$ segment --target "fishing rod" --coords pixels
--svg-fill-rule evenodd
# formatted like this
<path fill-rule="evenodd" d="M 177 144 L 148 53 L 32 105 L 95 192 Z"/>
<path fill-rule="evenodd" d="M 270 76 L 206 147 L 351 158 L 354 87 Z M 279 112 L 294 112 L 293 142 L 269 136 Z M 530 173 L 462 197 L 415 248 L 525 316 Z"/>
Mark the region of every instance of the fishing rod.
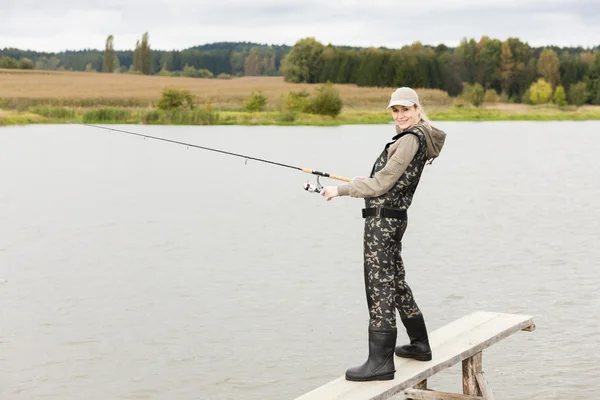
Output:
<path fill-rule="evenodd" d="M 189 143 L 153 136 L 133 132 L 119 129 L 84 123 L 79 123 L 80 125 L 117 132 L 168 142 L 187 146 L 216 152 L 224 154 L 243 158 L 246 160 L 253 160 L 291 169 L 299 170 L 303 172 L 317 176 L 317 185 L 315 186 L 311 185 L 308 181 L 304 184 L 304 189 L 309 192 L 316 193 L 320 193 L 323 188 L 319 180 L 320 177 L 324 177 L 342 181 L 348 182 L 352 179 L 314 170 L 281 163 L 259 158 L 244 155 L 225 151 Z M 73 123 L 69 121 L 68 123 Z"/>

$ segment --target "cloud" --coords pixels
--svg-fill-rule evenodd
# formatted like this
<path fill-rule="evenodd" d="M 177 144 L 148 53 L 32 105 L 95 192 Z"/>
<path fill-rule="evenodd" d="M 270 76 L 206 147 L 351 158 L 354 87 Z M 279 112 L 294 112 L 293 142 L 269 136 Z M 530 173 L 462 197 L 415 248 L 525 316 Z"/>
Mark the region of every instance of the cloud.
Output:
<path fill-rule="evenodd" d="M 126 2 L 113 0 L 90 0 L 86 3 L 72 0 L 58 0 L 51 2 L 36 0 L 3 0 L 0 5 L 3 22 L 0 26 L 0 46 L 26 48 L 47 51 L 58 51 L 66 49 L 103 48 L 106 37 L 110 34 L 115 35 L 115 49 L 132 49 L 145 31 L 149 32 L 151 46 L 156 49 L 180 49 L 206 43 L 222 41 L 249 41 L 263 43 L 293 45 L 297 39 L 312 36 L 326 44 L 342 45 L 399 47 L 417 41 L 433 45 L 442 43 L 455 47 L 463 37 L 478 39 L 484 35 L 503 40 L 509 37 L 517 37 L 536 46 L 552 44 L 564 46 L 597 46 L 600 35 L 600 5 L 597 0 L 497 0 L 478 1 L 466 0 L 423 0 L 413 3 L 391 3 L 386 0 L 345 0 L 286 2 L 279 0 L 259 0 L 248 2 L 237 0 L 204 1 L 182 0 L 131 0 Z"/>

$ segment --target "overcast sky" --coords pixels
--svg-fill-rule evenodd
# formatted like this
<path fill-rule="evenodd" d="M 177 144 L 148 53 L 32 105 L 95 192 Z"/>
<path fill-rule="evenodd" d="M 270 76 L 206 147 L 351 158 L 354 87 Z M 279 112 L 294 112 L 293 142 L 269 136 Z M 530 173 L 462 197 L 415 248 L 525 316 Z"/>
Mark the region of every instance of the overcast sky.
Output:
<path fill-rule="evenodd" d="M 503 40 L 509 37 L 517 37 L 533 46 L 553 45 L 593 47 L 600 44 L 600 0 L 424 0 L 402 1 L 378 0 L 244 0 L 51 0 L 0 0 L 0 48 L 13 47 L 43 51 L 61 51 L 66 49 L 103 48 L 107 36 L 113 33 L 115 50 L 132 49 L 145 31 L 149 32 L 151 48 L 160 50 L 181 49 L 201 44 L 224 41 L 247 41 L 270 44 L 293 44 L 298 39 L 310 36 L 325 44 L 360 46 L 384 46 L 395 48 L 417 41 L 432 45 L 443 43 L 455 47 L 463 37 L 478 39 L 484 35 Z"/>

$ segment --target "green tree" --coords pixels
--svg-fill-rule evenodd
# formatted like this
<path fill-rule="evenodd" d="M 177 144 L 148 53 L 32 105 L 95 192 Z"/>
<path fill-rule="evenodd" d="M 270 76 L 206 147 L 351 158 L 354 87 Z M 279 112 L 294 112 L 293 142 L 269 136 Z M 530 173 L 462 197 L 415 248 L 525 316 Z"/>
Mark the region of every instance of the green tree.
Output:
<path fill-rule="evenodd" d="M 543 104 L 548 103 L 552 100 L 553 89 L 550 83 L 545 81 L 543 78 L 539 78 L 536 82 L 531 85 L 530 90 L 530 99 L 533 104 Z"/>
<path fill-rule="evenodd" d="M 563 86 L 559 84 L 556 88 L 553 98 L 554 103 L 561 107 L 567 105 L 566 94 Z"/>
<path fill-rule="evenodd" d="M 475 82 L 476 75 L 477 61 L 477 44 L 474 39 L 466 40 L 468 39 L 464 38 L 459 45 L 455 50 L 455 54 L 462 58 L 464 65 L 462 80 L 471 84 Z"/>
<path fill-rule="evenodd" d="M 589 94 L 589 98 L 593 104 L 600 104 L 600 50 L 594 54 L 593 58 L 589 64 L 589 68 L 583 80 L 586 84 L 587 89 Z"/>
<path fill-rule="evenodd" d="M 513 70 L 510 88 L 507 94 L 509 98 L 518 99 L 524 98 L 529 99 L 529 96 L 524 95 L 530 86 L 535 80 L 537 75 L 536 68 L 536 59 L 530 46 L 526 43 L 521 42 L 519 38 L 508 38 L 506 41 L 510 48 L 513 58 L 515 64 Z"/>
<path fill-rule="evenodd" d="M 149 40 L 149 36 L 148 31 L 142 35 L 142 41 L 137 40 L 133 56 L 133 72 L 139 72 L 143 74 L 148 75 L 152 74 L 153 70 L 152 57 L 152 51 L 150 47 Z M 157 62 L 161 62 L 158 59 Z"/>
<path fill-rule="evenodd" d="M 579 107 L 583 105 L 587 101 L 588 97 L 587 90 L 586 86 L 584 82 L 581 81 L 574 84 L 570 85 L 569 89 L 568 98 L 569 102 Z"/>
<path fill-rule="evenodd" d="M 113 72 L 115 73 L 119 73 L 121 68 L 119 59 L 116 55 L 113 60 L 114 60 L 113 65 Z"/>
<path fill-rule="evenodd" d="M 19 68 L 22 69 L 33 69 L 34 67 L 33 61 L 31 59 L 24 57 L 20 59 L 19 64 Z"/>
<path fill-rule="evenodd" d="M 437 56 L 438 68 L 439 68 L 441 81 L 440 88 L 445 91 L 451 96 L 456 96 L 461 93 L 463 87 L 463 83 L 461 79 L 462 72 L 464 65 L 460 57 L 449 52 L 443 52 Z"/>
<path fill-rule="evenodd" d="M 589 65 L 581 61 L 580 57 L 566 54 L 561 58 L 560 69 L 560 81 L 564 88 L 568 88 L 573 84 L 583 80 L 586 73 L 588 71 Z"/>
<path fill-rule="evenodd" d="M 511 90 L 513 81 L 515 66 L 515 61 L 512 54 L 508 41 L 502 42 L 500 62 L 500 69 L 501 91 L 504 93 L 509 94 Z"/>
<path fill-rule="evenodd" d="M 19 64 L 17 60 L 11 57 L 5 56 L 0 59 L 0 68 L 12 69 L 16 69 L 19 68 Z"/>
<path fill-rule="evenodd" d="M 152 72 L 152 51 L 150 47 L 149 40 L 149 35 L 147 32 L 142 35 L 142 41 L 140 46 L 141 60 L 141 72 L 149 76 Z"/>
<path fill-rule="evenodd" d="M 276 75 L 275 62 L 275 52 L 271 49 L 266 50 L 258 47 L 255 47 L 250 50 L 249 54 L 245 57 L 244 64 L 244 75 L 249 76 Z"/>
<path fill-rule="evenodd" d="M 487 89 L 491 88 L 497 91 L 501 91 L 501 69 L 502 47 L 502 42 L 497 39 L 491 39 L 484 36 L 480 41 L 478 48 L 478 77 L 477 81 L 485 88 Z"/>
<path fill-rule="evenodd" d="M 560 62 L 558 57 L 555 51 L 547 48 L 543 50 L 539 57 L 537 69 L 538 73 L 544 80 L 550 84 L 553 89 L 559 83 L 560 77 Z"/>
<path fill-rule="evenodd" d="M 114 68 L 115 64 L 114 59 L 116 58 L 115 56 L 113 42 L 113 35 L 109 35 L 106 41 L 104 53 L 103 66 L 103 72 L 110 73 L 114 72 Z"/>
<path fill-rule="evenodd" d="M 237 51 L 233 51 L 230 56 L 230 62 L 232 73 L 235 76 L 242 75 L 244 71 L 245 62 L 245 58 L 244 53 Z"/>
<path fill-rule="evenodd" d="M 142 51 L 141 49 L 139 39 L 136 43 L 136 44 L 133 56 L 133 63 L 131 66 L 130 71 L 135 72 L 141 72 L 142 70 L 142 66 L 143 58 Z"/>
<path fill-rule="evenodd" d="M 312 37 L 298 40 L 289 53 L 285 57 L 282 62 L 282 73 L 286 82 L 299 83 L 316 83 L 320 75 L 323 64 L 322 54 L 324 50 L 324 46 Z"/>

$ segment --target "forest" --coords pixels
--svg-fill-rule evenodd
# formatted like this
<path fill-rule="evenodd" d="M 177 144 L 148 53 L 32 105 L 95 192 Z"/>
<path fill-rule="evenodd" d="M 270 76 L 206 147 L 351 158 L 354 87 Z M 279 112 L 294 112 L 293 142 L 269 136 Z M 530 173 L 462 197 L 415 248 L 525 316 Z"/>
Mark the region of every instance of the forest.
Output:
<path fill-rule="evenodd" d="M 211 79 L 230 79 L 243 76 L 282 76 L 286 82 L 355 84 L 362 87 L 390 87 L 409 86 L 415 88 L 441 89 L 451 96 L 457 96 L 467 90 L 496 94 L 501 101 L 532 104 L 551 102 L 580 105 L 587 104 L 600 104 L 600 46 L 593 48 L 548 46 L 544 47 L 533 47 L 517 38 L 502 40 L 483 36 L 479 39 L 465 37 L 455 48 L 444 45 L 431 46 L 417 42 L 396 49 L 383 47 L 371 48 L 326 45 L 311 37 L 299 39 L 293 46 L 263 44 L 247 42 L 222 42 L 203 45 L 181 50 L 156 50 L 151 48 L 149 35 L 146 31 L 131 51 L 116 51 L 113 47 L 114 36 L 108 35 L 103 50 L 94 49 L 48 53 L 10 48 L 0 49 L 0 68 L 13 68 L 47 70 L 65 70 L 110 73 L 181 76 Z"/>

